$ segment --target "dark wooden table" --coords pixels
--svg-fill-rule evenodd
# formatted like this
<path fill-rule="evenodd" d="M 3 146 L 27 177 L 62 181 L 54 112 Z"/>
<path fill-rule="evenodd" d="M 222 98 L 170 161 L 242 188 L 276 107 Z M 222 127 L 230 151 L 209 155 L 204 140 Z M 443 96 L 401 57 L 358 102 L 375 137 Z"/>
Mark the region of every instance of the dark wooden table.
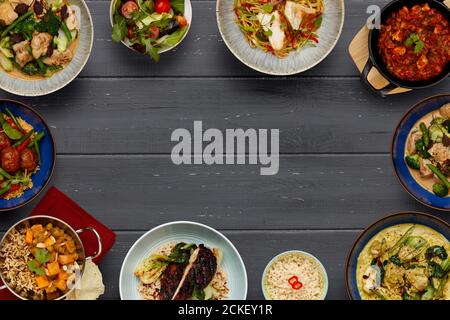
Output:
<path fill-rule="evenodd" d="M 450 80 L 433 88 L 383 99 L 372 96 L 360 85 L 357 71 L 346 51 L 350 41 L 365 22 L 368 3 L 361 0 L 346 0 L 346 20 L 342 37 L 332 54 L 317 67 L 296 77 L 283 78 L 267 77 L 249 69 L 234 58 L 222 41 L 216 25 L 215 1 L 193 0 L 194 21 L 188 37 L 174 52 L 164 54 L 160 63 L 156 64 L 110 40 L 109 1 L 88 1 L 95 25 L 94 48 L 88 64 L 77 80 L 56 94 L 39 98 L 20 98 L 1 92 L 0 98 L 14 98 L 32 105 L 47 118 L 56 139 L 58 156 L 55 174 L 51 183 L 66 193 L 93 215 L 117 232 L 117 244 L 101 264 L 107 290 L 103 298 L 119 299 L 118 278 L 123 258 L 132 244 L 144 231 L 163 223 L 176 220 L 191 220 L 207 224 L 222 231 L 233 241 L 245 260 L 249 279 L 248 299 L 261 299 L 260 277 L 266 264 L 276 253 L 290 249 L 302 249 L 315 255 L 325 264 L 330 280 L 328 299 L 346 299 L 344 272 L 346 256 L 355 238 L 364 227 L 386 214 L 404 210 L 429 211 L 450 222 L 448 214 L 436 212 L 421 205 L 404 192 L 394 177 L 389 152 L 393 130 L 399 120 L 412 104 L 425 97 L 450 91 Z M 280 128 L 280 173 L 275 176 L 261 176 L 255 166 L 174 166 L 170 159 L 171 147 L 170 136 L 174 128 L 192 128 L 194 120 L 203 120 L 204 128 Z M 38 199 L 26 207 L 11 213 L 2 214 L 0 225 L 2 231 L 27 214 L 38 203 Z"/>

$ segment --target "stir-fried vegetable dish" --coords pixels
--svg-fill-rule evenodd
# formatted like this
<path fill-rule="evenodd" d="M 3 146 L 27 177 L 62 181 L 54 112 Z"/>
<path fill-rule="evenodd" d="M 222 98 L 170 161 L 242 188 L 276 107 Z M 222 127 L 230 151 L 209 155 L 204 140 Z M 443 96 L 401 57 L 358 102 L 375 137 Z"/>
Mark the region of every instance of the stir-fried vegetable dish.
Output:
<path fill-rule="evenodd" d="M 39 78 L 51 76 L 69 64 L 74 57 L 80 28 L 76 9 L 63 0 L 4 0 L 0 5 L 0 65 L 7 72 L 17 76 Z"/>
<path fill-rule="evenodd" d="M 426 189 L 440 197 L 445 197 L 449 196 L 450 180 L 450 104 L 446 104 L 438 110 L 427 115 L 420 120 L 413 128 L 408 138 L 405 150 L 405 161 L 408 166 L 413 177 Z"/>

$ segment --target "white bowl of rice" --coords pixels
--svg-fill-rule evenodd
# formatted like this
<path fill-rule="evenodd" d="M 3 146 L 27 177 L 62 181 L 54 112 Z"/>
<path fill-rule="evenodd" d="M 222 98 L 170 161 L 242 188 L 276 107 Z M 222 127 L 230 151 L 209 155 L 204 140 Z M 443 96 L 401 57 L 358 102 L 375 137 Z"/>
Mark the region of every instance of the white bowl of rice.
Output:
<path fill-rule="evenodd" d="M 328 288 L 328 278 L 327 273 L 323 265 L 317 258 L 310 254 L 302 251 L 293 250 L 281 253 L 272 259 L 265 268 L 262 278 L 262 290 L 266 300 L 324 300 L 327 294 Z"/>

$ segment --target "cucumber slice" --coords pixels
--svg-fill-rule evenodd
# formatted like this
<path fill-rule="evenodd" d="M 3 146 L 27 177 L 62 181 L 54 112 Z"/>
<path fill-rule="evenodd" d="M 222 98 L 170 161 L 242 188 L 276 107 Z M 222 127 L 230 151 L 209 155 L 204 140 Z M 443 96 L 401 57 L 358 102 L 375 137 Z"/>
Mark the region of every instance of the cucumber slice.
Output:
<path fill-rule="evenodd" d="M 2 47 L 0 47 L 0 52 L 8 58 L 13 58 L 14 56 L 13 51 L 11 49 L 7 49 Z"/>
<path fill-rule="evenodd" d="M 68 39 L 64 32 L 60 29 L 57 37 L 55 37 L 53 41 L 56 46 L 58 51 L 63 52 L 67 50 L 68 43 Z"/>
<path fill-rule="evenodd" d="M 76 39 L 78 36 L 78 30 L 74 29 L 76 30 L 73 30 L 70 32 L 72 37 L 72 41 L 76 40 Z"/>
<path fill-rule="evenodd" d="M 7 72 L 11 72 L 13 69 L 13 64 L 11 60 L 2 53 L 0 53 L 0 64 L 5 71 Z"/>

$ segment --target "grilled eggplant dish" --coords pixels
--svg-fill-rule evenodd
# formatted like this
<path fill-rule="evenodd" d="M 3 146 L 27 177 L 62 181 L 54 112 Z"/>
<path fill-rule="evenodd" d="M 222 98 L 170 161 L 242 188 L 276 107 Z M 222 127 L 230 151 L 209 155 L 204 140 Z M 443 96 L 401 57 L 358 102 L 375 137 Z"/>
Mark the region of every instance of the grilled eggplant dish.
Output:
<path fill-rule="evenodd" d="M 356 272 L 358 289 L 363 300 L 450 300 L 450 283 L 449 279 L 450 261 L 448 254 L 450 243 L 442 234 L 426 226 L 417 224 L 399 224 L 387 228 L 381 231 L 370 240 L 359 255 Z"/>
<path fill-rule="evenodd" d="M 0 5 L 0 63 L 3 70 L 14 76 L 27 80 L 34 80 L 49 77 L 61 70 L 70 63 L 75 54 L 79 36 L 79 27 L 78 7 L 69 5 L 65 0 L 4 0 Z"/>
<path fill-rule="evenodd" d="M 159 248 L 148 257 L 142 261 L 135 271 L 135 275 L 140 281 L 138 289 L 141 296 L 144 300 L 221 300 L 227 297 L 229 292 L 226 277 L 220 266 L 221 262 L 221 251 L 216 248 L 210 249 L 202 244 L 198 245 L 191 243 L 175 243 L 171 242 Z"/>
<path fill-rule="evenodd" d="M 440 197 L 448 197 L 449 193 L 450 183 L 449 179 L 450 175 L 450 104 L 445 104 L 440 109 L 428 114 L 417 122 L 411 131 L 407 140 L 405 154 L 405 160 L 414 179 L 424 188 Z"/>

